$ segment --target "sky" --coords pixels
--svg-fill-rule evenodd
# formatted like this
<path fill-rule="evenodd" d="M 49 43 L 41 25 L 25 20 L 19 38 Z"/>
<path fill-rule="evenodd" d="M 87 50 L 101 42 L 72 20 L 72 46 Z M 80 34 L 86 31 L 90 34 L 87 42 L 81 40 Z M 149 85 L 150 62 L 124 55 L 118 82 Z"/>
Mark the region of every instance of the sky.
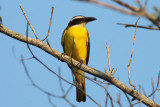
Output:
<path fill-rule="evenodd" d="M 90 53 L 89 66 L 104 72 L 104 68 L 108 68 L 108 63 L 106 45 L 107 42 L 110 47 L 110 56 L 112 68 L 117 68 L 117 72 L 113 76 L 118 79 L 129 87 L 127 65 L 129 62 L 131 54 L 135 29 L 133 28 L 126 28 L 116 23 L 122 23 L 134 24 L 139 17 L 130 16 L 119 13 L 106 8 L 91 4 L 72 0 L 5 0 L 1 0 L 0 5 L 1 6 L 0 13 L 0 17 L 2 15 L 3 25 L 14 31 L 24 35 L 26 34 L 26 20 L 18 5 L 21 4 L 36 32 L 39 38 L 42 39 L 47 35 L 51 11 L 51 7 L 54 6 L 53 19 L 50 34 L 48 39 L 52 48 L 53 48 L 60 52 L 64 52 L 61 43 L 61 37 L 63 32 L 71 18 L 77 15 L 83 15 L 89 17 L 94 17 L 98 20 L 88 23 L 86 26 L 90 35 L 91 48 Z M 26 44 L 11 38 L 4 34 L 0 33 L 0 69 L 0 107 L 52 107 L 48 100 L 48 96 L 33 86 L 27 76 L 20 60 L 22 55 L 25 59 L 32 57 L 28 49 Z M 158 74 L 160 70 L 160 52 L 159 48 L 160 44 L 159 40 L 160 40 L 159 32 L 157 31 L 142 29 L 138 29 L 135 44 L 135 48 L 132 61 L 130 68 L 131 72 L 131 80 L 133 84 L 137 86 L 137 91 L 140 84 L 142 88 L 144 88 L 148 96 L 152 91 L 152 86 L 151 82 L 153 79 L 155 87 L 157 83 Z M 36 84 L 43 89 L 58 96 L 64 95 L 63 94 L 60 88 L 59 78 L 50 72 L 42 65 L 34 59 L 29 60 L 25 60 L 25 64 L 31 77 Z M 60 68 L 62 77 L 71 82 L 73 81 L 71 72 L 66 63 L 62 62 L 41 50 L 31 45 L 32 52 L 43 62 L 54 71 L 57 73 Z M 106 98 L 104 89 L 98 86 L 92 82 L 86 79 L 86 92 L 96 101 L 104 107 Z M 76 103 L 76 91 L 74 86 L 66 97 L 77 107 L 89 107 L 87 106 L 98 107 L 95 103 L 87 97 L 86 103 Z M 124 107 L 129 106 L 128 102 L 122 91 L 121 91 L 111 84 L 107 90 L 115 101 L 117 98 L 117 93 L 120 93 L 121 97 L 121 102 Z M 52 103 L 59 107 L 64 107 L 62 106 L 71 107 L 64 99 L 55 98 L 51 98 Z M 158 6 L 160 0 L 154 0 L 154 2 L 148 0 L 147 12 L 154 13 L 153 6 Z M 142 17 L 137 24 L 144 25 L 149 25 L 152 23 Z M 155 98 L 155 102 L 159 103 L 160 92 L 156 92 Z M 63 81 L 62 82 L 65 91 L 67 91 L 70 85 Z M 35 38 L 33 32 L 29 28 L 29 37 Z M 134 0 L 132 0 L 127 2 L 135 6 L 136 6 Z M 111 0 L 106 2 L 116 5 Z M 107 106 L 111 106 L 110 101 Z M 87 74 L 87 76 L 92 77 L 91 75 Z M 115 102 L 114 106 L 118 106 Z M 141 104 L 142 107 L 146 105 Z M 139 107 L 139 105 L 134 106 Z M 143 4 L 144 0 L 142 0 Z"/>

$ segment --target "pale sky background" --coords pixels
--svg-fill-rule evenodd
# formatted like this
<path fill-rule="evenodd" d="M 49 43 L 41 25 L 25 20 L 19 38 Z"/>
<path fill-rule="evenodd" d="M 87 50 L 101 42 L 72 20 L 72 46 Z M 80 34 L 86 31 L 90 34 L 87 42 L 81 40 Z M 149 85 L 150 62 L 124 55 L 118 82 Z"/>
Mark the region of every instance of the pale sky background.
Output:
<path fill-rule="evenodd" d="M 107 41 L 110 46 L 111 66 L 118 69 L 114 76 L 128 86 L 129 86 L 127 65 L 129 61 L 131 53 L 135 28 L 124 28 L 124 26 L 117 25 L 118 22 L 123 23 L 135 24 L 138 17 L 134 17 L 126 15 L 110 10 L 106 8 L 87 3 L 70 0 L 1 0 L 0 3 L 1 8 L 0 12 L 0 16 L 2 16 L 4 26 L 5 26 L 12 30 L 24 35 L 26 31 L 26 20 L 18 5 L 21 3 L 25 11 L 39 38 L 42 39 L 47 35 L 51 10 L 51 7 L 54 6 L 53 19 L 49 39 L 51 47 L 62 53 L 63 51 L 61 44 L 61 36 L 69 21 L 73 16 L 80 15 L 97 18 L 97 20 L 87 24 L 86 28 L 88 29 L 90 35 L 91 47 L 89 66 L 104 72 L 105 66 L 108 70 L 108 63 L 106 45 Z M 11 38 L 1 33 L 0 34 L 0 74 L 0 107 L 51 107 L 48 100 L 48 96 L 32 86 L 26 75 L 23 67 L 20 61 L 20 57 L 22 54 L 24 58 L 28 58 L 32 56 L 27 48 L 26 44 Z M 130 69 L 131 71 L 131 79 L 133 84 L 137 86 L 137 91 L 140 84 L 143 87 L 148 95 L 152 92 L 151 80 L 153 79 L 155 87 L 157 82 L 158 73 L 160 70 L 160 52 L 159 48 L 160 44 L 160 36 L 158 31 L 139 29 L 138 28 L 133 58 Z M 26 60 L 25 63 L 30 74 L 35 83 L 44 89 L 56 95 L 62 95 L 60 88 L 58 77 L 51 73 L 36 60 L 32 59 L 33 60 Z M 69 81 L 72 82 L 72 77 L 71 72 L 66 63 L 60 61 L 36 47 L 30 46 L 36 56 L 53 70 L 58 73 L 58 69 L 60 66 L 62 76 Z M 86 79 L 86 92 L 100 104 L 103 106 L 105 105 L 105 91 L 100 87 Z M 67 97 L 72 103 L 78 107 L 98 107 L 95 103 L 88 98 L 85 103 L 76 103 L 76 91 L 74 86 Z M 117 93 L 121 92 L 121 102 L 124 107 L 128 107 L 129 104 L 122 91 L 111 85 L 108 90 L 113 99 L 117 100 Z M 52 102 L 58 107 L 71 107 L 68 103 L 62 99 L 52 98 Z M 159 0 L 148 0 L 147 12 L 153 13 L 153 6 L 159 6 L 160 2 Z M 152 23 L 142 17 L 137 24 L 148 25 Z M 160 92 L 157 92 L 155 97 L 156 102 L 160 104 Z M 71 86 L 64 82 L 63 83 L 65 91 Z M 29 30 L 29 37 L 35 38 L 30 28 Z M 130 0 L 128 3 L 136 6 L 134 0 Z M 110 0 L 105 0 L 109 3 L 115 4 Z M 142 103 L 141 107 L 146 107 Z M 89 77 L 94 77 L 88 74 L 87 74 Z M 116 107 L 119 105 L 115 104 L 114 106 Z M 110 101 L 108 105 L 110 107 Z M 143 4 L 144 0 L 142 0 Z M 139 105 L 135 106 L 139 107 Z"/>

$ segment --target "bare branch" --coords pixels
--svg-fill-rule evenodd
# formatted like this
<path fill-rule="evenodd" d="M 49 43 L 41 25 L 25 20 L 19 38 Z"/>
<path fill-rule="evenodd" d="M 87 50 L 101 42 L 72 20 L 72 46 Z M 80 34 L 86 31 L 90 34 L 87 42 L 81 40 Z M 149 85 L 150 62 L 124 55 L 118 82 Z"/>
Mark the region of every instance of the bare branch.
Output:
<path fill-rule="evenodd" d="M 9 36 L 10 37 L 14 38 L 20 41 L 27 43 L 31 45 L 33 45 L 41 49 L 50 54 L 56 58 L 64 62 L 68 62 L 66 63 L 71 64 L 75 67 L 80 69 L 90 74 L 100 78 L 104 80 L 109 82 L 117 87 L 123 91 L 127 93 L 138 100 L 145 99 L 142 102 L 147 105 L 150 106 L 152 106 L 156 104 L 158 107 L 159 105 L 154 102 L 143 95 L 137 91 L 132 89 L 124 84 L 122 82 L 115 78 L 111 76 L 100 71 L 85 65 L 86 64 L 82 64 L 81 68 L 79 68 L 79 62 L 73 59 L 72 58 L 72 63 L 69 60 L 69 56 L 65 55 L 61 55 L 63 54 L 59 52 L 52 48 L 48 45 L 44 43 L 44 42 L 37 39 L 33 39 L 28 37 L 26 41 L 26 37 L 22 35 L 7 28 L 1 24 L 0 27 L 0 32 Z M 52 70 L 45 65 L 40 61 L 40 63 L 44 66 L 50 71 L 52 72 Z M 59 77 L 59 75 L 54 72 L 53 73 Z M 66 81 L 67 83 L 67 81 L 62 78 L 62 80 Z M 39 61 L 38 59 L 35 60 Z M 73 83 L 68 83 L 71 84 Z"/>
<path fill-rule="evenodd" d="M 119 0 L 113 0 L 114 2 L 119 4 L 120 5 L 129 9 L 135 12 L 138 12 L 139 10 L 139 9 L 128 4 Z"/>
<path fill-rule="evenodd" d="M 152 90 L 154 91 L 155 89 L 153 79 L 152 79 L 151 83 L 152 81 Z M 154 92 L 153 96 L 152 100 L 155 101 L 155 94 Z"/>
<path fill-rule="evenodd" d="M 133 46 L 130 60 L 128 66 L 127 64 L 128 68 L 128 72 L 129 78 L 129 82 L 132 87 L 134 87 L 135 91 L 136 90 L 136 86 L 131 83 L 130 72 L 129 66 L 130 67 L 133 55 L 135 42 L 136 35 L 137 27 L 138 20 L 140 19 L 140 16 L 136 22 L 136 25 L 134 39 Z"/>
<path fill-rule="evenodd" d="M 109 46 L 107 42 L 107 47 L 106 45 L 107 49 L 108 61 L 109 70 L 109 74 L 113 73 L 111 72 L 111 68 L 110 59 Z"/>
<path fill-rule="evenodd" d="M 21 4 L 20 7 L 27 21 L 27 22 L 30 26 L 37 40 L 38 39 L 39 39 L 33 27 L 29 21 L 27 17 L 26 13 L 25 13 L 23 8 Z"/>
<path fill-rule="evenodd" d="M 159 71 L 158 78 L 157 85 L 155 90 L 149 95 L 146 97 L 148 98 L 152 96 L 153 94 L 154 96 L 154 93 L 158 90 L 160 78 L 160 73 Z M 141 99 L 141 100 L 131 105 L 135 105 L 140 103 L 145 99 Z M 155 104 L 154 106 L 156 106 Z M 158 106 L 160 106 L 159 104 Z"/>
<path fill-rule="evenodd" d="M 160 30 L 160 28 L 156 28 L 145 26 L 143 26 L 137 25 L 137 28 L 142 28 L 152 30 Z M 126 29 L 128 27 L 136 27 L 136 25 L 129 24 L 117 23 L 117 24 L 121 25 L 125 25 Z"/>
<path fill-rule="evenodd" d="M 52 104 L 52 107 L 56 107 L 57 106 L 53 104 L 51 100 L 51 96 L 49 94 L 48 96 L 48 100 L 51 106 Z"/>
<path fill-rule="evenodd" d="M 108 42 L 106 46 L 107 50 L 108 62 L 109 71 L 108 73 L 106 68 L 105 67 L 105 71 L 106 75 L 107 73 L 112 76 L 116 73 L 117 69 L 117 68 L 114 70 L 114 67 L 112 70 L 111 66 L 110 59 L 109 47 L 110 48 L 108 44 Z M 115 71 L 113 72 L 113 70 Z"/>
<path fill-rule="evenodd" d="M 128 102 L 129 102 L 130 106 L 131 107 L 133 107 L 131 102 L 128 96 L 125 92 L 123 92 L 126 97 Z"/>
<path fill-rule="evenodd" d="M 136 16 L 138 15 L 134 12 L 120 8 L 112 5 L 108 3 L 101 2 L 97 0 L 74 0 L 77 1 L 88 2 L 101 6 L 106 7 L 113 10 L 126 14 Z"/>
<path fill-rule="evenodd" d="M 50 22 L 47 35 L 42 41 L 46 40 L 48 37 L 50 32 L 51 24 L 52 20 L 53 12 L 54 7 L 52 7 L 51 15 Z"/>
<path fill-rule="evenodd" d="M 61 91 L 64 93 L 65 92 L 63 88 L 61 79 L 59 77 L 60 88 L 61 86 Z M 59 71 L 59 76 L 61 76 L 61 71 L 59 66 L 58 73 Z"/>
<path fill-rule="evenodd" d="M 141 10 L 143 7 L 140 1 L 141 0 L 134 0 L 138 5 Z"/>
<path fill-rule="evenodd" d="M 150 21 L 159 28 L 160 28 L 159 20 L 156 20 L 159 18 L 155 16 L 155 15 L 147 13 L 146 8 L 147 4 L 147 0 L 146 0 L 145 5 L 143 8 L 137 8 L 126 3 L 122 1 L 118 0 L 111 0 L 114 1 L 116 3 L 117 3 L 123 7 L 126 7 L 127 9 L 123 9 L 107 3 L 98 1 L 99 0 L 76 0 L 79 1 L 83 1 L 95 4 L 101 6 L 117 11 L 121 13 L 123 13 L 129 15 L 138 16 L 142 16 L 149 20 Z M 132 10 L 131 11 L 127 10 L 128 9 Z"/>

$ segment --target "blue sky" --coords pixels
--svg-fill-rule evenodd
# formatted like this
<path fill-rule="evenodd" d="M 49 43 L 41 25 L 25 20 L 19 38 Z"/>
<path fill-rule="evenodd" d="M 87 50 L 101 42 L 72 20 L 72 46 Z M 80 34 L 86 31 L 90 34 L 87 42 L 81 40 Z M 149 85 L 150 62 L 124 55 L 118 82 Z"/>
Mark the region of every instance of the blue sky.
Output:
<path fill-rule="evenodd" d="M 12 30 L 25 35 L 26 27 L 26 21 L 19 7 L 19 3 L 22 5 L 39 38 L 42 39 L 47 35 L 51 10 L 51 7 L 54 6 L 53 19 L 49 38 L 50 46 L 58 51 L 63 52 L 61 44 L 61 36 L 69 21 L 73 16 L 80 15 L 97 18 L 97 20 L 86 25 L 90 35 L 91 47 L 89 66 L 95 68 L 104 72 L 105 66 L 108 70 L 108 63 L 106 45 L 107 41 L 110 46 L 111 67 L 118 69 L 114 76 L 124 83 L 129 87 L 127 65 L 129 61 L 131 53 L 135 28 L 124 28 L 124 26 L 117 25 L 117 22 L 135 24 L 137 17 L 128 16 L 108 9 L 103 7 L 97 6 L 92 4 L 79 2 L 71 0 L 32 0 L 34 1 L 28 0 L 2 0 L 0 4 L 1 8 L 0 12 L 0 16 L 2 16 L 4 26 L 5 26 Z M 0 69 L 1 67 L 0 74 L 0 107 L 51 107 L 48 101 L 48 96 L 35 88 L 31 84 L 25 73 L 24 69 L 20 61 L 20 57 L 22 54 L 24 58 L 28 58 L 32 56 L 27 48 L 26 44 L 11 38 L 1 33 L 0 34 Z M 131 73 L 131 82 L 138 87 L 140 85 L 144 88 L 147 94 L 152 93 L 151 78 L 156 86 L 158 73 L 160 70 L 160 52 L 159 48 L 160 44 L 159 40 L 160 40 L 159 32 L 150 30 L 138 29 L 137 34 L 133 59 L 130 67 Z M 42 88 L 56 95 L 62 95 L 60 88 L 58 77 L 57 77 L 51 73 L 36 60 L 32 59 L 33 60 L 26 60 L 25 63 L 34 82 Z M 60 68 L 62 76 L 69 81 L 72 82 L 72 77 L 71 72 L 66 63 L 60 61 L 41 50 L 31 45 L 31 48 L 35 55 L 53 70 L 58 73 L 58 68 Z M 86 87 L 87 93 L 103 106 L 105 105 L 105 93 L 103 89 L 86 79 Z M 88 98 L 85 103 L 77 103 L 75 99 L 76 91 L 74 87 L 72 89 L 67 97 L 72 103 L 79 107 L 83 106 L 86 107 L 91 106 L 96 107 L 97 105 Z M 113 99 L 117 99 L 117 93 L 121 92 L 121 104 L 128 107 L 129 105 L 122 91 L 111 85 L 108 90 Z M 59 107 L 71 106 L 62 99 L 52 98 L 52 102 Z M 148 1 L 147 11 L 154 13 L 153 12 L 152 6 L 158 6 L 159 2 L 158 0 L 151 1 L 151 0 Z M 142 17 L 137 24 L 148 25 L 152 23 Z M 63 82 L 64 89 L 66 90 L 70 87 L 67 83 Z M 158 104 L 160 94 L 158 91 L 156 94 L 156 101 Z M 29 37 L 35 38 L 30 28 L 29 30 Z M 128 1 L 129 4 L 135 5 L 134 1 Z M 113 3 L 112 1 L 108 1 L 108 3 Z M 88 74 L 87 74 L 89 77 L 94 77 Z M 116 103 L 115 106 L 119 106 Z"/>

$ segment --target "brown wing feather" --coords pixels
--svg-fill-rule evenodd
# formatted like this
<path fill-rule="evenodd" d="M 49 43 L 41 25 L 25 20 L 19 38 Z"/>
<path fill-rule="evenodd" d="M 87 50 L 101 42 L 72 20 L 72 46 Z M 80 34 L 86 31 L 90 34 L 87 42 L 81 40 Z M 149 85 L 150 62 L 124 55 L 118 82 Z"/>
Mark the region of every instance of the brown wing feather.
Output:
<path fill-rule="evenodd" d="M 90 39 L 88 31 L 87 34 L 88 39 L 87 48 L 87 56 L 86 61 L 86 65 L 88 65 L 89 58 L 90 52 Z"/>

